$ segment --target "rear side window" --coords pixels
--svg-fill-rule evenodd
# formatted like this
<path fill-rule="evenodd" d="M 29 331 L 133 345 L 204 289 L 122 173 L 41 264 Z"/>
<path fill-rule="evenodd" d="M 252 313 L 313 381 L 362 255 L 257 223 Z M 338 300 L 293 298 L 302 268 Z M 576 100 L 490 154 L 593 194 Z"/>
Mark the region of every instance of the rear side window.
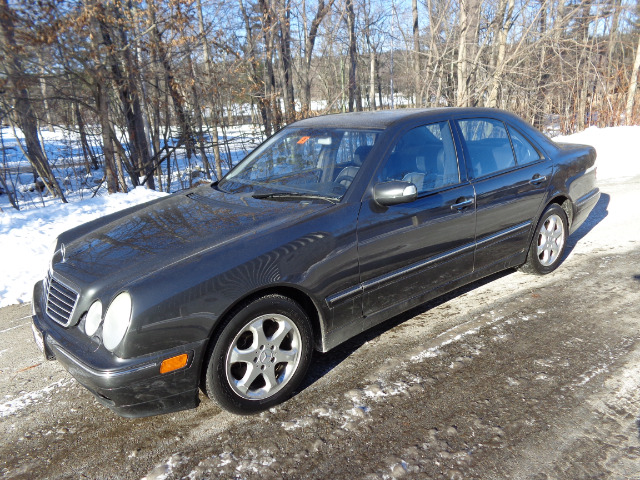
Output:
<path fill-rule="evenodd" d="M 415 128 L 405 133 L 395 144 L 389 157 L 380 174 L 379 181 L 399 180 L 415 184 L 419 193 L 441 188 L 459 183 L 460 179 L 455 148 L 449 122 L 440 122 Z"/>
<path fill-rule="evenodd" d="M 472 174 L 474 178 L 488 175 L 517 166 L 505 124 L 500 121 L 493 119 L 467 119 L 457 121 L 461 131 L 471 164 Z"/>
<path fill-rule="evenodd" d="M 510 127 L 509 130 L 513 147 L 518 164 L 522 165 L 534 162 L 540 160 L 541 156 L 539 153 L 527 139 L 516 130 Z"/>

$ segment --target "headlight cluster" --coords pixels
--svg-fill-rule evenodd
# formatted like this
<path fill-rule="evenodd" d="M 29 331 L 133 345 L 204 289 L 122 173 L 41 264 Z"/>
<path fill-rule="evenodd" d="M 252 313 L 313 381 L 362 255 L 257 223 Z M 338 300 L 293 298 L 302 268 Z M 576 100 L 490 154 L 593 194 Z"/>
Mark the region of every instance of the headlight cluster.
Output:
<path fill-rule="evenodd" d="M 102 320 L 102 303 L 98 300 L 93 303 L 88 311 L 87 316 L 85 322 L 85 333 L 89 336 L 94 335 L 98 328 Z"/>
<path fill-rule="evenodd" d="M 121 342 L 131 322 L 132 302 L 130 294 L 126 292 L 122 292 L 113 300 L 107 309 L 104 319 L 102 333 L 103 344 L 108 350 L 113 351 Z M 90 307 L 85 320 L 85 333 L 91 337 L 98 329 L 102 320 L 102 303 L 98 299 Z"/>

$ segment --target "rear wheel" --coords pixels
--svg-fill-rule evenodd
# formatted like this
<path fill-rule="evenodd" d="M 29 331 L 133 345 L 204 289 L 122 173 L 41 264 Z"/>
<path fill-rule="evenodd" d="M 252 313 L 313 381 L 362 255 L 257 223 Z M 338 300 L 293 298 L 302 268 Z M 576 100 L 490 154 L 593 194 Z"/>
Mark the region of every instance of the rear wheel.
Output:
<path fill-rule="evenodd" d="M 568 234 L 568 225 L 566 213 L 558 204 L 551 204 L 544 211 L 539 221 L 529 249 L 526 263 L 523 265 L 522 270 L 528 273 L 532 273 L 541 275 L 549 273 L 555 270 L 560 264 L 566 245 Z"/>
<path fill-rule="evenodd" d="M 269 295 L 243 305 L 232 313 L 226 324 L 212 343 L 205 372 L 205 386 L 207 395 L 215 400 L 224 408 L 235 413 L 246 414 L 262 411 L 286 400 L 292 395 L 306 374 L 312 356 L 312 336 L 310 323 L 304 310 L 294 301 L 281 295 Z"/>

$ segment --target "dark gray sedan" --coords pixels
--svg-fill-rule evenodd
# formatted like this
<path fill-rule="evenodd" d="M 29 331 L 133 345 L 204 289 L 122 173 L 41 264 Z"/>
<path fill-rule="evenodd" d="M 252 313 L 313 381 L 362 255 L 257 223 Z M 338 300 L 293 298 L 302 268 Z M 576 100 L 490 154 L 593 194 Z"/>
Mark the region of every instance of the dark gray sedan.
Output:
<path fill-rule="evenodd" d="M 323 352 L 389 318 L 441 294 L 503 269 L 520 266 L 531 273 L 548 274 L 560 264 L 568 235 L 582 224 L 601 195 L 596 187 L 595 150 L 590 146 L 558 145 L 515 116 L 497 109 L 402 110 L 322 116 L 294 123 L 267 140 L 218 182 L 166 197 L 95 220 L 59 235 L 47 277 L 35 285 L 33 301 L 33 336 L 48 358 L 57 360 L 103 404 L 124 416 L 145 416 L 196 407 L 200 388 L 232 413 L 260 412 L 289 398 L 303 379 L 315 349 Z"/>

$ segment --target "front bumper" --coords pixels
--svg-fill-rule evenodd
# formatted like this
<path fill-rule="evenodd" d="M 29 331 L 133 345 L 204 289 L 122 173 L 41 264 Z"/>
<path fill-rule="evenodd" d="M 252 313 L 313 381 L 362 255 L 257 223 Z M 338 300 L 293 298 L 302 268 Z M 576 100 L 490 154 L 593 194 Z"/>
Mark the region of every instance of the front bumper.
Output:
<path fill-rule="evenodd" d="M 206 349 L 206 339 L 143 357 L 128 359 L 114 358 L 110 365 L 105 363 L 103 357 L 99 368 L 94 363 L 96 349 L 87 338 L 82 344 L 80 339 L 69 334 L 68 330 L 50 320 L 42 310 L 42 305 L 38 299 L 42 299 L 42 282 L 38 282 L 34 288 L 33 313 L 32 318 L 35 338 L 41 335 L 45 356 L 49 359 L 56 359 L 76 380 L 93 393 L 98 401 L 123 417 L 141 417 L 173 412 L 196 407 L 198 403 L 198 396 L 200 377 L 200 369 Z M 163 360 L 184 353 L 189 355 L 187 366 L 179 370 L 165 374 L 160 374 L 159 369 Z"/>

